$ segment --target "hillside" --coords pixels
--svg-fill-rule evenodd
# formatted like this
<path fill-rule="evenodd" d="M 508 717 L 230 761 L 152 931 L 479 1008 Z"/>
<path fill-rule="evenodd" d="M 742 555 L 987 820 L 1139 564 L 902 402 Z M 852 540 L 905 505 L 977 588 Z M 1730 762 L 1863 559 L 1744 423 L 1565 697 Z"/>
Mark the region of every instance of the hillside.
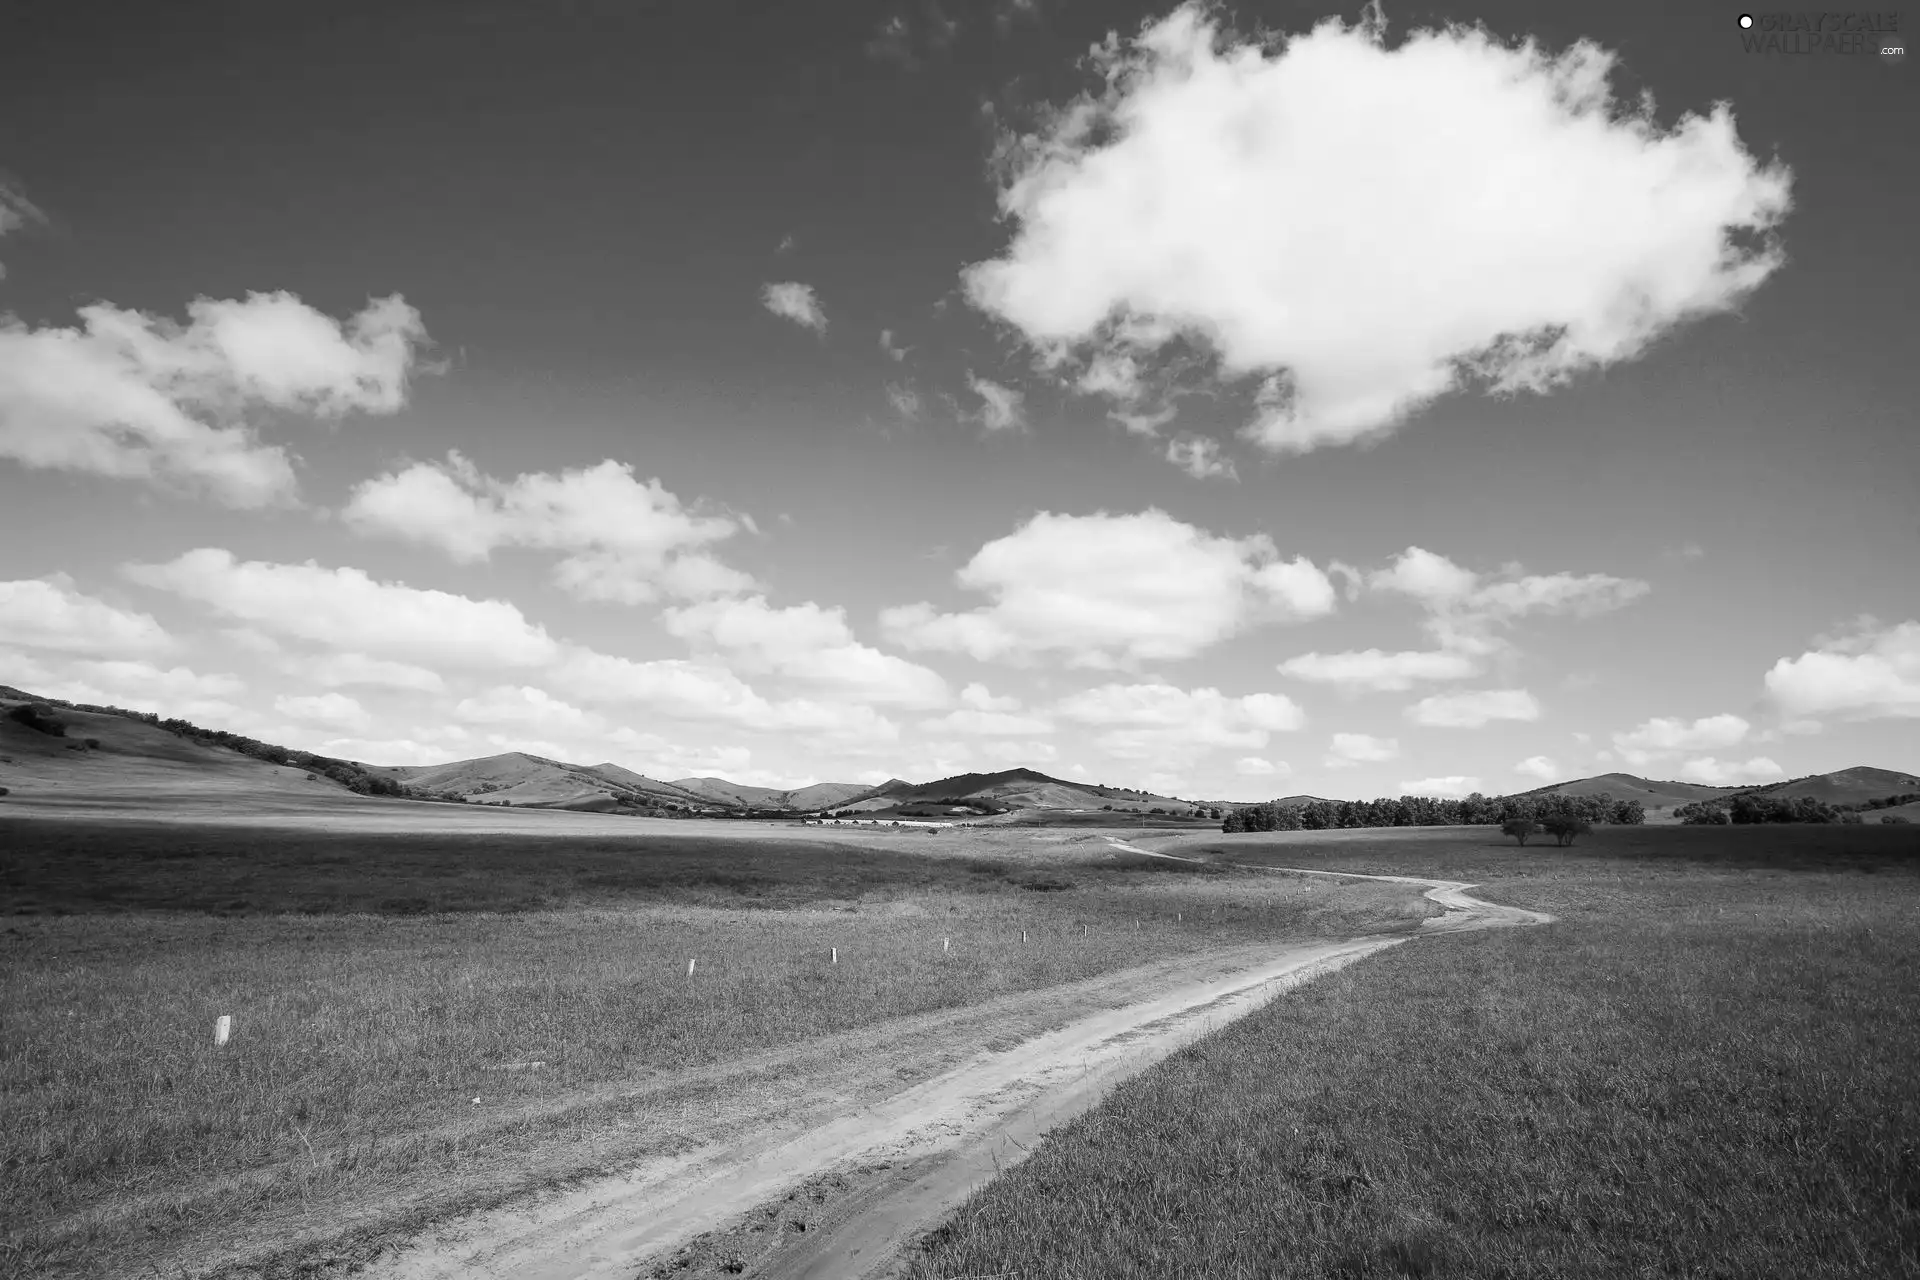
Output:
<path fill-rule="evenodd" d="M 264 799 L 293 796 L 303 800 L 335 798 L 346 804 L 361 800 L 338 782 L 300 765 L 283 765 L 184 737 L 147 720 L 126 715 L 67 707 L 7 686 L 0 686 L 0 784 L 17 792 L 91 799 L 150 796 L 156 800 L 227 795 Z M 30 703 L 51 706 L 50 727 L 64 732 L 60 737 L 15 721 L 7 713 Z"/>
<path fill-rule="evenodd" d="M 719 777 L 692 777 L 676 780 L 669 785 L 720 805 L 759 809 L 777 809 L 805 812 L 841 805 L 867 797 L 877 792 L 875 787 L 858 783 L 820 783 L 789 790 L 783 790 L 735 783 Z"/>
<path fill-rule="evenodd" d="M 1518 794 L 1529 795 L 1565 795 L 1575 797 L 1589 797 L 1607 793 L 1617 800 L 1638 799 L 1646 809 L 1667 808 L 1696 801 L 1730 796 L 1742 788 L 1699 784 L 1677 781 L 1657 781 L 1631 774 L 1615 772 L 1540 787 Z"/>
<path fill-rule="evenodd" d="M 1806 797 L 1828 804 L 1853 804 L 1898 794 L 1920 791 L 1920 776 L 1864 766 L 1857 766 L 1832 772 L 1758 786 L 1741 788 L 1728 794 L 1746 793 L 1790 800 Z"/>

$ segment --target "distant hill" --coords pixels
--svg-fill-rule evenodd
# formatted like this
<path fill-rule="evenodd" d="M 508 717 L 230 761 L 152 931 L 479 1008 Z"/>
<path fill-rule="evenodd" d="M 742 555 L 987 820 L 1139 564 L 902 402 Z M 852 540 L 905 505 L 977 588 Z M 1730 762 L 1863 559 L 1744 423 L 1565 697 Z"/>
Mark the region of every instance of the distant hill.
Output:
<path fill-rule="evenodd" d="M 1000 812 L 1034 809 L 1099 812 L 1111 807 L 1114 812 L 1145 812 L 1153 807 L 1187 809 L 1188 802 L 1152 793 L 1093 785 L 1056 778 L 1030 769 L 1018 768 L 991 773 L 965 773 L 919 785 L 895 780 L 876 788 L 869 797 L 840 804 L 838 809 L 877 815 L 907 808 L 971 808 L 979 811 Z"/>
<path fill-rule="evenodd" d="M 703 806 L 706 802 L 694 795 L 614 765 L 581 766 L 520 752 L 507 752 L 499 755 L 427 766 L 368 766 L 369 771 L 392 779 L 411 789 L 467 797 L 469 802 L 609 812 L 622 807 Z"/>
<path fill-rule="evenodd" d="M 1704 800 L 1729 800 L 1744 793 L 1791 800 L 1806 796 L 1826 803 L 1848 805 L 1920 790 L 1920 777 L 1906 773 L 1862 766 L 1768 784 L 1716 786 L 1676 781 L 1657 781 L 1623 773 L 1610 773 L 1542 787 L 1521 794 L 1587 796 L 1609 793 L 1616 799 L 1638 799 L 1650 813 Z"/>
<path fill-rule="evenodd" d="M 681 790 L 704 798 L 713 803 L 747 808 L 791 810 L 795 812 L 808 812 L 840 805 L 872 795 L 877 789 L 871 785 L 856 783 L 820 783 L 789 790 L 784 790 L 734 783 L 719 777 L 693 777 L 675 780 L 671 785 Z"/>

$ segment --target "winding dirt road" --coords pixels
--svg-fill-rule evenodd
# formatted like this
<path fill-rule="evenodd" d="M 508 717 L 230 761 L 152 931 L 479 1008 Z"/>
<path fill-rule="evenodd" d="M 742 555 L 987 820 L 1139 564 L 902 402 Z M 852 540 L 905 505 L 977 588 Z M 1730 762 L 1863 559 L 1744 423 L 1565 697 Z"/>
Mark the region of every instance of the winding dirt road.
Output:
<path fill-rule="evenodd" d="M 849 1170 L 852 1184 L 802 1236 L 784 1241 L 754 1268 L 754 1274 L 793 1280 L 849 1280 L 883 1274 L 905 1246 L 1000 1171 L 1019 1161 L 1048 1129 L 1095 1106 L 1109 1088 L 1227 1021 L 1252 1011 L 1286 990 L 1416 936 L 1549 923 L 1553 916 L 1473 899 L 1467 883 L 1272 867 L 1271 871 L 1417 885 L 1445 914 L 1424 920 L 1415 932 L 1312 942 L 1263 955 L 1244 947 L 1211 958 L 1224 964 L 1167 971 L 1160 985 L 1002 1050 L 986 1047 L 943 1073 L 888 1094 L 869 1093 L 835 1115 L 780 1133 L 761 1132 L 729 1145 L 714 1144 L 587 1185 L 527 1208 L 456 1223 L 367 1268 L 379 1280 L 451 1280 L 483 1277 L 520 1280 L 629 1280 L 703 1233 L 724 1229 L 829 1170 Z M 1130 853 L 1173 858 L 1110 837 L 1109 843 Z"/>

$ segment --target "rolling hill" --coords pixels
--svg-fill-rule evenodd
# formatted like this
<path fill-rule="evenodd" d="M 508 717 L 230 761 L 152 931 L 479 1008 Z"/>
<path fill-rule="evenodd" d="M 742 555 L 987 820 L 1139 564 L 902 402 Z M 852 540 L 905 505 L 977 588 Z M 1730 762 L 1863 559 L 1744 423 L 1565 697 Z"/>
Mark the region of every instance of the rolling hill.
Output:
<path fill-rule="evenodd" d="M 810 812 L 859 800 L 873 794 L 878 788 L 860 783 L 819 783 L 788 791 L 734 783 L 719 777 L 691 777 L 676 780 L 670 785 L 690 794 L 701 797 L 712 803 L 735 807 L 791 810 L 795 812 Z"/>
<path fill-rule="evenodd" d="M 702 798 L 615 765 L 581 766 L 518 752 L 428 766 L 368 766 L 369 772 L 390 778 L 411 789 L 467 797 L 471 803 L 608 811 L 623 807 L 708 807 Z"/>
<path fill-rule="evenodd" d="M 1029 809 L 1100 811 L 1110 807 L 1117 812 L 1143 812 L 1153 807 L 1187 807 L 1187 802 L 1150 793 L 1098 786 L 1060 779 L 1030 769 L 1018 768 L 991 773 L 967 773 L 917 785 L 896 779 L 874 789 L 867 797 L 835 805 L 840 810 L 871 814 L 893 813 L 905 809 L 953 807 L 990 812 Z"/>

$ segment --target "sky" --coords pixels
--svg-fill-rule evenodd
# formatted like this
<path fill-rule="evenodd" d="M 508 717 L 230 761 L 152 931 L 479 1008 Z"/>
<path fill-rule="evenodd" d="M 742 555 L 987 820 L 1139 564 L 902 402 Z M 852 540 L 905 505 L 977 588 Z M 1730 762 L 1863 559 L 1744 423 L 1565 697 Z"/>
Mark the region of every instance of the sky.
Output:
<path fill-rule="evenodd" d="M 1905 385 L 1920 347 L 1916 68 L 1873 54 L 1745 49 L 1736 8 L 1707 5 L 1146 6 L 1067 0 L 526 5 L 161 6 L 29 4 L 0 52 L 0 684 L 148 711 L 373 764 L 433 763 L 506 751 L 779 787 L 1015 768 L 1202 799 L 1510 792 L 1611 770 L 1713 783 L 1763 781 L 1861 765 L 1920 770 L 1920 437 Z"/>

